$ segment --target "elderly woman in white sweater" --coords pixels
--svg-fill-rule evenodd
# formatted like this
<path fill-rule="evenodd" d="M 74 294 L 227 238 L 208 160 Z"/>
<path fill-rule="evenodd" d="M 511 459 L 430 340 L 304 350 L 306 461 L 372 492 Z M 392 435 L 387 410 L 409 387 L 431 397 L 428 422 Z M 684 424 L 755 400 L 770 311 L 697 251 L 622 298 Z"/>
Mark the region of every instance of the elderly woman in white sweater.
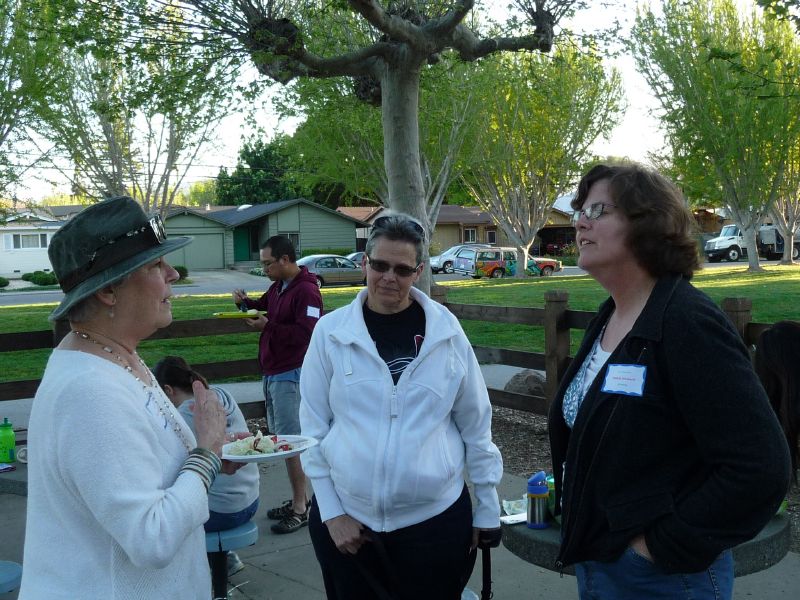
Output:
<path fill-rule="evenodd" d="M 189 243 L 189 238 L 167 239 L 160 218 L 149 218 L 132 198 L 122 197 L 105 200 L 82 211 L 53 236 L 49 249 L 51 263 L 65 295 L 50 319 L 68 318 L 70 330 L 51 355 L 33 404 L 29 427 L 30 458 L 26 534 L 20 600 L 210 599 L 211 587 L 203 527 L 209 517 L 208 490 L 222 467 L 219 456 L 225 436 L 225 418 L 217 397 L 198 382 L 194 386 L 196 436 L 185 423 L 136 352 L 139 342 L 171 323 L 171 284 L 179 277 L 163 256 Z"/>

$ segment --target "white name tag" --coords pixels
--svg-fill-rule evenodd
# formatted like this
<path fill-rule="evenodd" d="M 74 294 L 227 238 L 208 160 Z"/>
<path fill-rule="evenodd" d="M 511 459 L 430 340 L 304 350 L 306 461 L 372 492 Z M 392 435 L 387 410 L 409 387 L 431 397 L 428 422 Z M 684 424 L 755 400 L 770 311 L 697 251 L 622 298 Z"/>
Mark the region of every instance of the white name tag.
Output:
<path fill-rule="evenodd" d="M 634 396 L 642 396 L 644 387 L 646 372 L 646 367 L 642 365 L 624 364 L 609 364 L 606 376 L 601 389 L 604 392 L 617 393 Z"/>
<path fill-rule="evenodd" d="M 312 306 L 308 306 L 307 309 L 307 316 L 310 317 L 319 319 L 320 315 L 320 309 L 317 307 Z"/>

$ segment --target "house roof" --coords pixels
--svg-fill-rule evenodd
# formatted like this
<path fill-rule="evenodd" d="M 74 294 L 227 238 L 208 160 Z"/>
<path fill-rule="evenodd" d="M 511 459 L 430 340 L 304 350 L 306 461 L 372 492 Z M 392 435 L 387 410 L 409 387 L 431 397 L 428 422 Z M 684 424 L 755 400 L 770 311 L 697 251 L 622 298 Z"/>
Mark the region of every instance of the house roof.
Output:
<path fill-rule="evenodd" d="M 172 206 L 165 218 L 169 218 L 181 214 L 193 214 L 222 224 L 228 227 L 235 227 L 277 212 L 298 204 L 305 204 L 349 220 L 360 226 L 367 226 L 367 224 L 358 219 L 304 199 L 293 199 L 262 204 L 234 206 L 208 206 L 204 207 Z"/>
<path fill-rule="evenodd" d="M 385 210 L 385 207 L 381 206 L 357 206 L 353 207 L 339 207 L 335 210 L 350 217 L 364 222 L 371 223 L 381 212 Z"/>
<path fill-rule="evenodd" d="M 469 225 L 494 225 L 495 222 L 490 213 L 477 206 L 441 205 L 436 225 L 448 224 Z M 338 207 L 337 211 L 362 220 L 372 222 L 386 207 L 376 207 L 360 206 L 358 207 Z M 573 212 L 570 203 L 574 194 L 568 194 L 556 199 L 553 206 L 554 210 L 570 216 Z"/>
<path fill-rule="evenodd" d="M 474 206 L 442 205 L 439 214 L 437 221 L 437 225 L 448 224 L 473 225 L 494 225 L 495 223 L 491 216 L 488 212 L 483 211 L 480 207 Z"/>

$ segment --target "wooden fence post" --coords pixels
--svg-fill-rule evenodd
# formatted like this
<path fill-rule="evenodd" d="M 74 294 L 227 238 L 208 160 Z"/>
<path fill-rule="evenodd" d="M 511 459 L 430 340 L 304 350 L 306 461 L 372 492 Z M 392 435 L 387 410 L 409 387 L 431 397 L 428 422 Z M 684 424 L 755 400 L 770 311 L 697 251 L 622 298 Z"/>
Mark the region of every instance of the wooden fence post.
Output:
<path fill-rule="evenodd" d="M 441 304 L 445 304 L 447 300 L 447 293 L 448 289 L 447 286 L 432 284 L 430 290 L 430 297 L 435 301 Z"/>
<path fill-rule="evenodd" d="M 746 339 L 746 333 L 747 327 L 752 319 L 752 299 L 742 297 L 740 298 L 724 298 L 721 303 L 721 307 L 730 319 L 744 341 Z"/>
<path fill-rule="evenodd" d="M 565 325 L 565 315 L 568 308 L 568 292 L 564 290 L 549 290 L 544 293 L 545 304 L 544 308 L 545 314 L 545 370 L 546 374 L 545 391 L 548 404 L 554 400 L 569 353 L 570 345 L 570 331 Z"/>

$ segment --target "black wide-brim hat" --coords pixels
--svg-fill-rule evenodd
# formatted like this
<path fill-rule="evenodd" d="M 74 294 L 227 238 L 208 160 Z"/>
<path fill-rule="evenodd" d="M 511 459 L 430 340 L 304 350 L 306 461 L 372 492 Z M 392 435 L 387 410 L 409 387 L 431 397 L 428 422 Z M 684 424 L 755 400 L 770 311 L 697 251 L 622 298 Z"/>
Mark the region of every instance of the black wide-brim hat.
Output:
<path fill-rule="evenodd" d="M 138 202 L 126 196 L 104 200 L 85 209 L 74 217 L 54 234 L 48 248 L 48 253 L 53 270 L 65 295 L 60 304 L 48 318 L 52 321 L 63 318 L 74 305 L 110 284 L 135 271 L 149 262 L 187 245 L 193 240 L 189 237 L 167 238 L 160 216 L 148 216 Z"/>

